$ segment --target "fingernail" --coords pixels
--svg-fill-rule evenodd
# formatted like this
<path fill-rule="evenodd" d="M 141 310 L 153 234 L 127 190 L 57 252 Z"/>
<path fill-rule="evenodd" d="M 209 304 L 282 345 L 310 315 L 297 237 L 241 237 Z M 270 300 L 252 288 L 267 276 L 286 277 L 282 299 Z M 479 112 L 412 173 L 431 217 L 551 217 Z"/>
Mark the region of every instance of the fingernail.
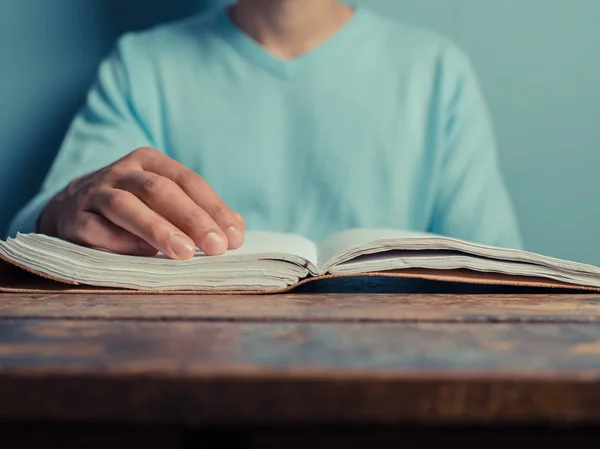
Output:
<path fill-rule="evenodd" d="M 179 234 L 172 234 L 170 238 L 170 246 L 175 255 L 181 259 L 188 259 L 194 255 L 195 251 L 195 246 L 193 242 L 189 239 Z"/>
<path fill-rule="evenodd" d="M 243 244 L 244 240 L 244 235 L 241 230 L 233 226 L 228 228 L 225 232 L 228 240 L 228 249 L 237 249 Z"/>
<path fill-rule="evenodd" d="M 220 235 L 215 232 L 211 232 L 207 234 L 204 240 L 204 245 L 206 248 L 206 253 L 209 255 L 219 255 L 224 253 L 227 249 L 227 241 Z"/>

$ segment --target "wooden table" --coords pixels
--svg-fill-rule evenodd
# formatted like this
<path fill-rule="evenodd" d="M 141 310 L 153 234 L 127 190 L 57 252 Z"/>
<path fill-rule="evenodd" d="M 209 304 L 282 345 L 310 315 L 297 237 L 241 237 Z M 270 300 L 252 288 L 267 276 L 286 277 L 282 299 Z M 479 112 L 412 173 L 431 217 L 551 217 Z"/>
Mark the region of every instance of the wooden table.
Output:
<path fill-rule="evenodd" d="M 321 447 L 357 446 L 392 442 L 407 447 L 454 440 L 463 446 L 522 441 L 524 428 L 546 447 L 600 447 L 593 426 L 600 423 L 600 295 L 517 292 L 441 292 L 420 288 L 428 293 L 393 293 L 388 280 L 383 288 L 374 280 L 365 280 L 361 289 L 341 288 L 272 296 L 164 296 L 0 295 L 0 436 L 0 442 L 35 443 L 50 447 L 156 447 L 237 447 Z"/>

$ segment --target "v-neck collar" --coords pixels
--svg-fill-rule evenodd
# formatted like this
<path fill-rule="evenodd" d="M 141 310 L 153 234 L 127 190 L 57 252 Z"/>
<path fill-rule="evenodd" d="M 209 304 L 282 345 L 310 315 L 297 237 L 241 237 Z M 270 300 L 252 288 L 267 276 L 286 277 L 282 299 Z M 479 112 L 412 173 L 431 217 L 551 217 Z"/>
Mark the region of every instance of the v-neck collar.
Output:
<path fill-rule="evenodd" d="M 285 78 L 290 78 L 304 67 L 312 64 L 320 59 L 325 58 L 335 52 L 337 48 L 353 36 L 361 27 L 365 19 L 366 11 L 361 7 L 352 5 L 354 11 L 352 17 L 338 30 L 319 45 L 295 58 L 290 60 L 280 58 L 269 52 L 260 44 L 240 29 L 230 17 L 228 7 L 221 8 L 217 13 L 218 26 L 224 37 L 235 49 L 239 53 L 253 63 L 278 76 Z"/>

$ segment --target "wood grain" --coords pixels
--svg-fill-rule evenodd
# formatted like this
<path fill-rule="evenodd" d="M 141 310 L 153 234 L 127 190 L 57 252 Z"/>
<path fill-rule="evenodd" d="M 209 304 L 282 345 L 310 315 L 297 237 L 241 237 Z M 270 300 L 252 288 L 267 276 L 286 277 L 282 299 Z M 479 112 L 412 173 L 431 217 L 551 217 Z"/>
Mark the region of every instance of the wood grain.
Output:
<path fill-rule="evenodd" d="M 265 424 L 499 422 L 600 422 L 600 326 L 594 324 L 360 323 L 242 323 L 26 320 L 0 320 L 0 419 L 210 425 L 214 424 L 259 423 Z"/>
<path fill-rule="evenodd" d="M 569 295 L 551 295 L 545 294 L 509 295 L 407 294 L 353 294 L 332 293 L 328 294 L 293 294 L 258 296 L 177 296 L 62 295 L 0 294 L 0 318 L 106 319 L 115 320 L 190 320 L 246 322 L 253 321 L 279 322 L 283 321 L 332 322 L 405 322 L 409 321 L 452 322 L 533 322 L 600 323 L 600 295 L 573 294 Z"/>

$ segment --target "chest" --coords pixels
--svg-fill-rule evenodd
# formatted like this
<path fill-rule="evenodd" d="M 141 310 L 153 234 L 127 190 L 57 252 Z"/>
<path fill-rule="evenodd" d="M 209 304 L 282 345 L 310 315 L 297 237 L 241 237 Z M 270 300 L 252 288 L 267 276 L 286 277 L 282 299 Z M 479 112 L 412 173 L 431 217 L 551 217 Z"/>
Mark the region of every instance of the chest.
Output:
<path fill-rule="evenodd" d="M 385 74 L 366 75 L 338 71 L 334 73 L 325 72 L 286 80 L 255 74 L 223 73 L 219 76 L 191 76 L 189 82 L 170 87 L 168 98 L 179 98 L 179 108 L 165 111 L 166 152 L 204 176 L 217 192 L 237 210 L 249 209 L 257 221 L 272 223 L 277 213 L 285 213 L 287 223 L 280 228 L 291 229 L 300 221 L 307 220 L 314 224 L 316 215 L 332 223 L 364 225 L 364 217 L 382 217 L 382 211 L 412 208 L 411 203 L 421 196 L 431 163 L 429 154 L 432 142 L 425 103 L 408 78 L 393 78 Z M 387 225 L 395 224 L 385 216 Z"/>
<path fill-rule="evenodd" d="M 424 101 L 411 84 L 410 78 L 382 74 L 317 71 L 309 76 L 281 80 L 265 74 L 222 74 L 218 77 L 198 75 L 186 83 L 171 87 L 167 97 L 181 99 L 176 110 L 167 111 L 168 151 L 207 176 L 220 176 L 225 170 L 244 178 L 254 173 L 261 179 L 275 168 L 288 172 L 290 166 L 308 166 L 324 175 L 343 171 L 350 175 L 364 175 L 375 169 L 379 172 L 391 163 L 396 170 L 409 169 L 421 159 L 430 131 L 427 127 L 427 109 Z"/>

